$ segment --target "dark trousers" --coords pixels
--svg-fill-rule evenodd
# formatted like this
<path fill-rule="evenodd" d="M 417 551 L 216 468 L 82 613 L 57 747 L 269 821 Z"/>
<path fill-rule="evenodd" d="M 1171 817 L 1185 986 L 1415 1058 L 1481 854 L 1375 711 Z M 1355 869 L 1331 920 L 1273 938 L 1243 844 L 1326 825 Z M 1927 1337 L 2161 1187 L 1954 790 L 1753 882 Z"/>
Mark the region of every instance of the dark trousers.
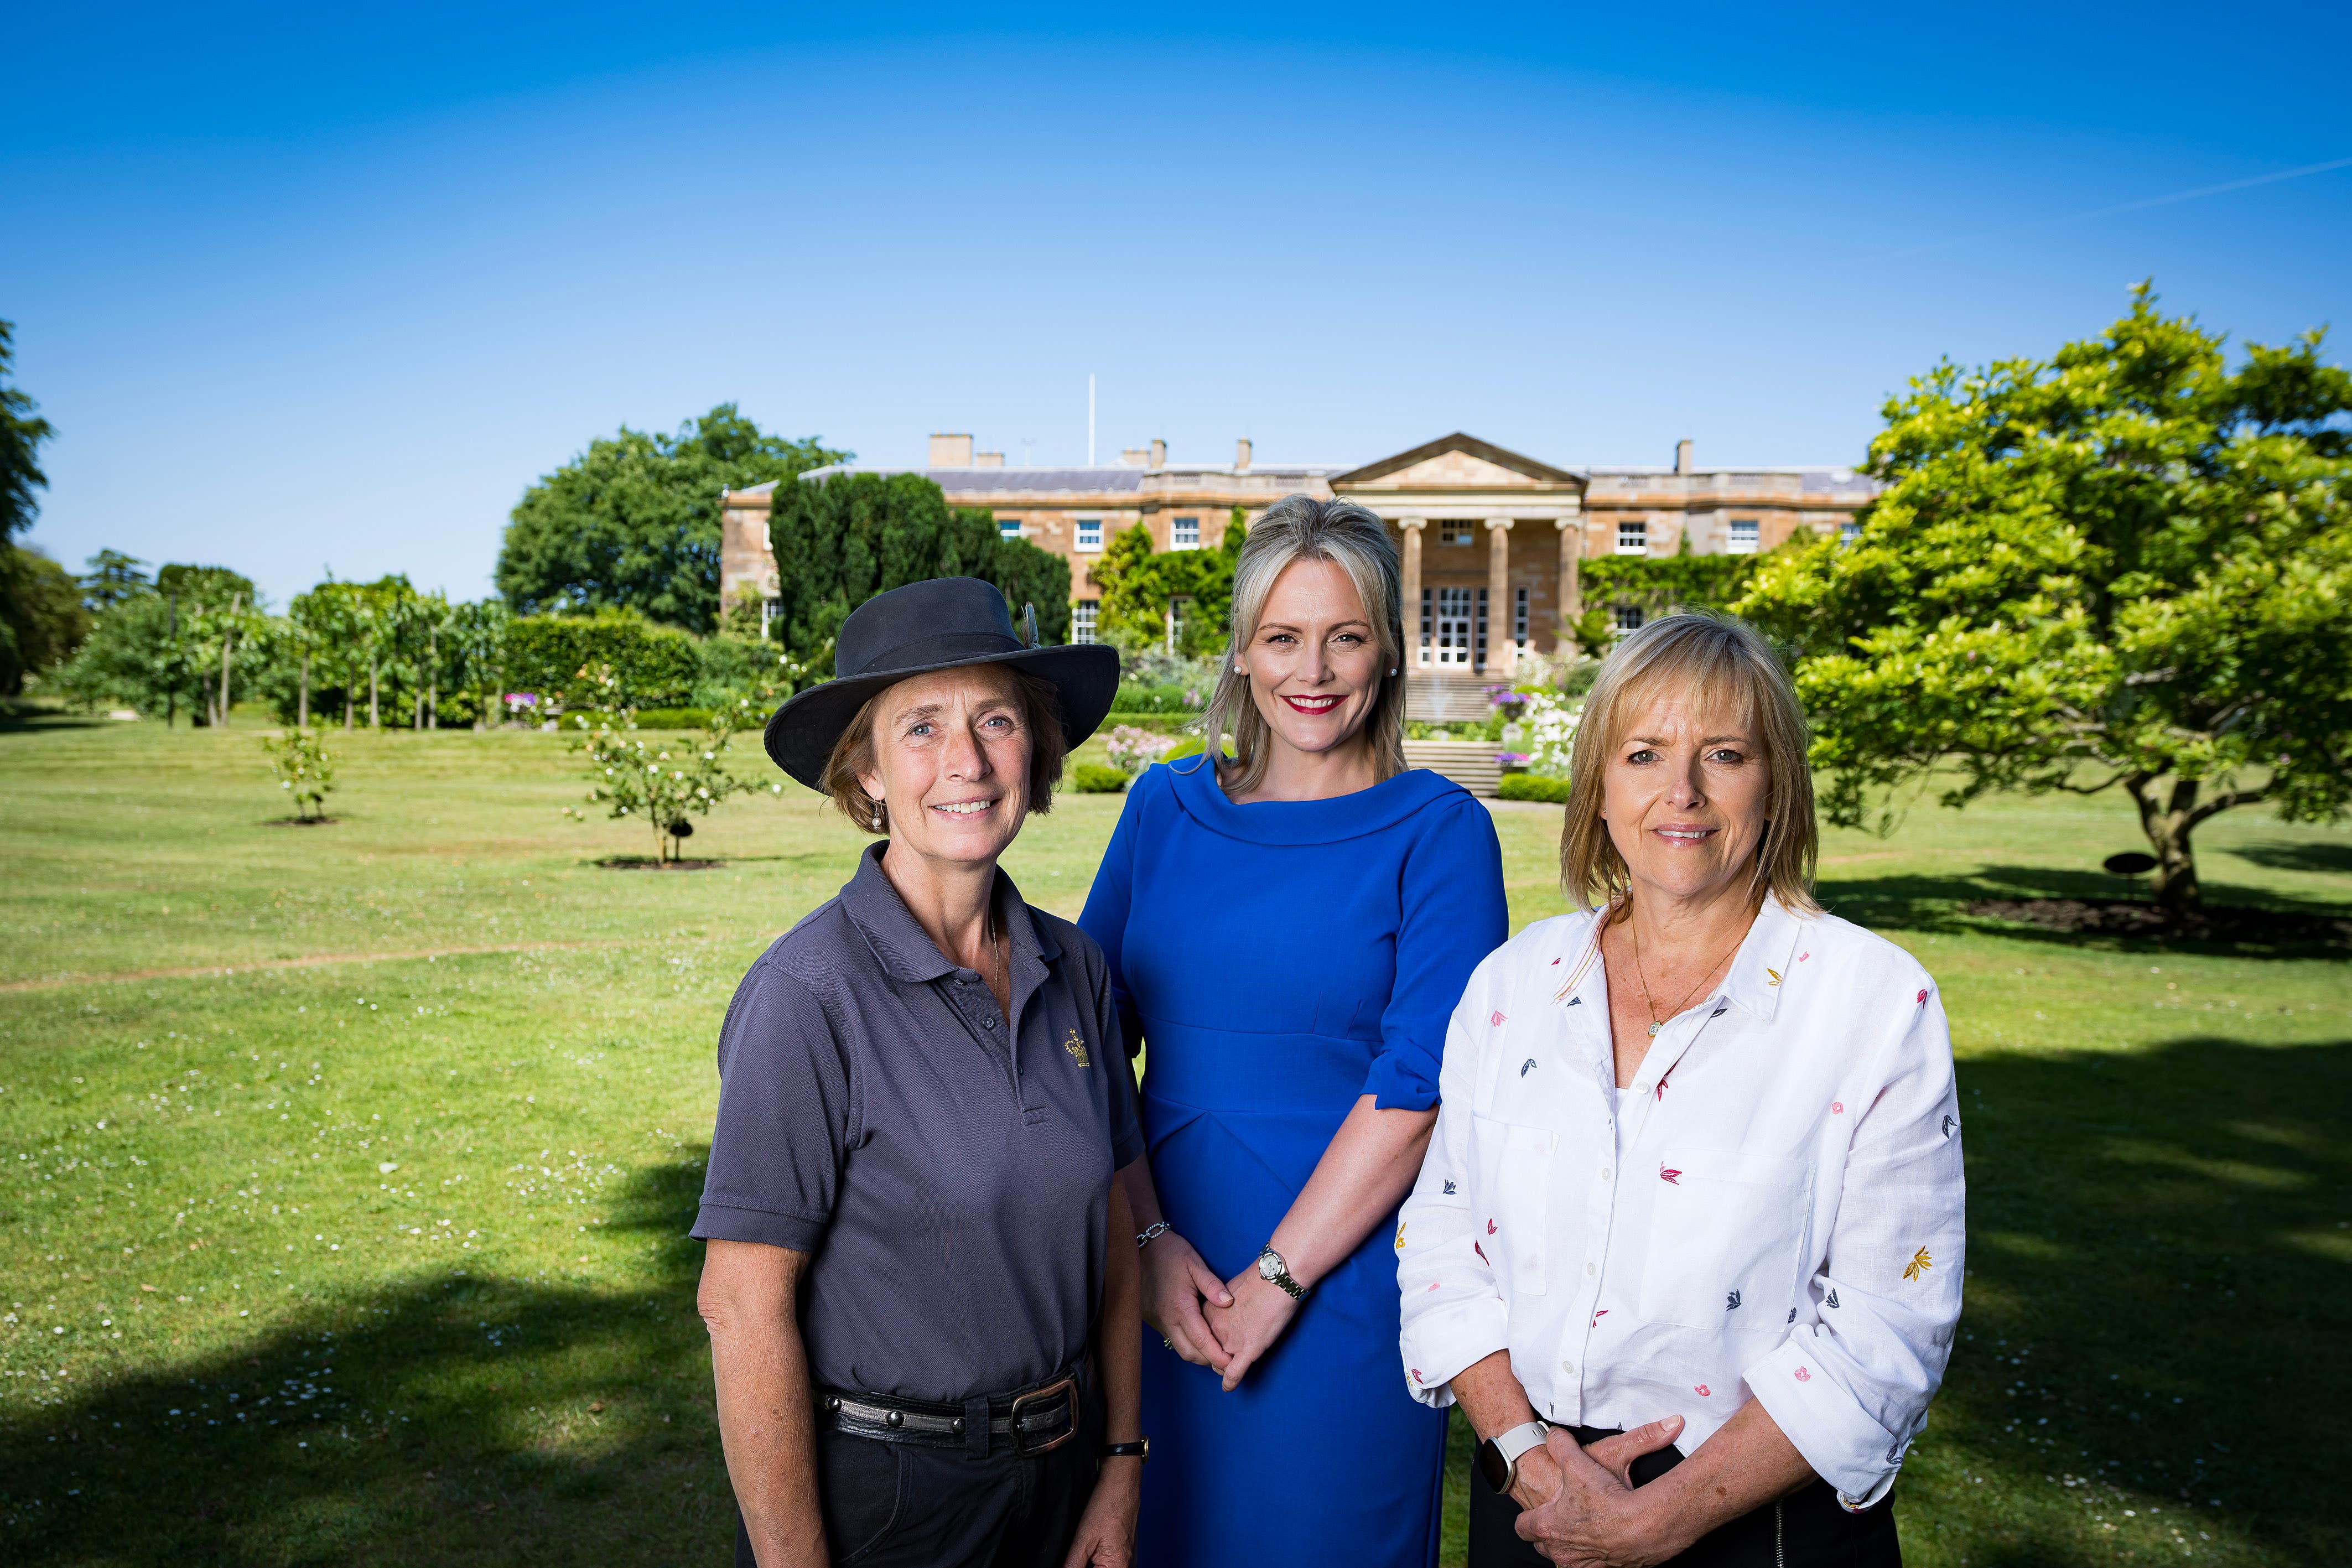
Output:
<path fill-rule="evenodd" d="M 817 1434 L 817 1488 L 830 1560 L 834 1564 L 885 1568 L 1060 1568 L 1098 1475 L 1106 1420 L 1099 1393 L 1087 1387 L 1077 1432 L 1052 1452 L 1024 1459 L 1007 1451 L 975 1459 L 964 1452 L 850 1436 L 820 1425 Z M 735 1561 L 738 1568 L 758 1568 L 740 1516 Z"/>
<path fill-rule="evenodd" d="M 1860 1513 L 1847 1513 L 1827 1482 L 1817 1480 L 1778 1502 L 1764 1505 L 1716 1529 L 1669 1562 L 1673 1568 L 1899 1568 L 1901 1559 L 1890 1498 Z M 1468 1522 L 1467 1568 L 1550 1568 L 1534 1546 L 1517 1535 L 1515 1524 L 1522 1510 L 1507 1497 L 1496 1494 L 1474 1465 Z M 1637 1489 L 1680 1464 L 1684 1456 L 1669 1447 L 1634 1460 L 1631 1475 Z M 1578 1426 L 1572 1429 L 1578 1443 L 1588 1446 L 1615 1432 Z"/>

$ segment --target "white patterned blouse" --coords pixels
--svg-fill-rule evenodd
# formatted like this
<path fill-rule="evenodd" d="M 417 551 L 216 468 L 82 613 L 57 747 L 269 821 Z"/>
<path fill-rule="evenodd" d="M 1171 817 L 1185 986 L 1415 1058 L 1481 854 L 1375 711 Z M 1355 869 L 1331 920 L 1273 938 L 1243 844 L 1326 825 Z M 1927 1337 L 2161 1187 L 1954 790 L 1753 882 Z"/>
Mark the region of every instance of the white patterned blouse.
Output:
<path fill-rule="evenodd" d="M 1718 991 L 1662 1027 L 1615 1112 L 1608 999 L 1593 911 L 1538 921 L 1483 961 L 1452 1018 L 1442 1065 L 1440 1120 L 1397 1234 L 1404 1375 L 1417 1399 L 1444 1405 L 1454 1374 L 1502 1348 L 1538 1413 L 1554 1423 L 1627 1428 L 1675 1413 L 1686 1418 L 1677 1447 L 1689 1454 L 1753 1396 L 1851 1510 L 1884 1497 L 1941 1383 L 1960 1308 L 1965 1240 L 1959 1121 L 1948 1026 L 1934 982 L 1908 953 L 1839 918 L 1795 915 L 1768 898 Z"/>

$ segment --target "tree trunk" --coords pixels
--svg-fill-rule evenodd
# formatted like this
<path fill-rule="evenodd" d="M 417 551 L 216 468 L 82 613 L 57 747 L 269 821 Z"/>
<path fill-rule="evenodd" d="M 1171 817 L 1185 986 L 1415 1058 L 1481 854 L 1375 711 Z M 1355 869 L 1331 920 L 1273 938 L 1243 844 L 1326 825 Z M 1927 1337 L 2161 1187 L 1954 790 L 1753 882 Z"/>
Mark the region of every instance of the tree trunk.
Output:
<path fill-rule="evenodd" d="M 233 594 L 228 623 L 224 628 L 224 642 L 221 659 L 218 708 L 218 723 L 224 728 L 227 726 L 231 699 L 231 671 L 235 618 L 241 607 L 242 594 Z"/>
<path fill-rule="evenodd" d="M 350 688 L 347 684 L 343 692 L 343 727 L 347 732 L 353 729 L 354 721 L 354 699 Z"/>
<path fill-rule="evenodd" d="M 370 729 L 374 730 L 381 727 L 380 708 L 379 663 L 374 650 L 371 649 L 369 676 L 370 685 Z"/>
<path fill-rule="evenodd" d="M 428 627 L 427 684 L 426 710 L 429 717 L 429 728 L 438 731 L 437 702 L 437 628 Z"/>
<path fill-rule="evenodd" d="M 298 693 L 298 729 L 307 730 L 309 719 L 310 673 L 310 662 L 309 654 L 306 649 L 300 657 Z"/>
<path fill-rule="evenodd" d="M 2167 791 L 2147 775 L 2132 775 L 2124 781 L 2138 810 L 2143 828 L 2158 863 L 2152 874 L 2153 899 L 2168 921 L 2177 921 L 2202 905 L 2191 844 L 2200 784 L 2194 780 L 2175 780 Z"/>

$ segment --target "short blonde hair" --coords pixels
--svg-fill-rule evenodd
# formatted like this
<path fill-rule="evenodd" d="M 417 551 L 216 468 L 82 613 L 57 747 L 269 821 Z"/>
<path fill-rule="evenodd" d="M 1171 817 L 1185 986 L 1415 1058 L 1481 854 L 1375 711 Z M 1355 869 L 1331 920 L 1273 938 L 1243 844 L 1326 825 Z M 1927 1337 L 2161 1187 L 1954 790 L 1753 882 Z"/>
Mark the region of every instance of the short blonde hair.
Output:
<path fill-rule="evenodd" d="M 1234 793 L 1245 793 L 1261 784 L 1267 766 L 1271 730 L 1252 698 L 1249 678 L 1234 667 L 1252 641 L 1272 588 L 1284 570 L 1303 558 L 1329 562 L 1344 571 L 1360 597 L 1379 647 L 1382 684 L 1365 717 L 1364 729 L 1380 782 L 1405 770 L 1402 739 L 1404 689 L 1402 677 L 1401 569 L 1396 546 L 1378 514 L 1359 504 L 1292 493 L 1272 506 L 1249 529 L 1235 563 L 1231 596 L 1232 639 L 1202 725 L 1205 750 L 1213 757 L 1223 734 L 1234 735 L 1235 765 L 1224 782 Z"/>
<path fill-rule="evenodd" d="M 877 717 L 897 683 L 876 693 L 861 705 L 834 744 L 822 775 L 825 792 L 839 811 L 866 833 L 887 837 L 887 821 L 885 805 L 866 794 L 861 776 L 875 770 L 877 756 L 874 737 Z M 1050 812 L 1053 791 L 1062 776 L 1067 748 L 1057 689 L 1052 682 L 1020 669 L 1007 669 L 1022 704 L 1024 727 L 1031 741 L 1027 784 L 1027 813 L 1034 816 Z"/>
<path fill-rule="evenodd" d="M 1662 695 L 1685 695 L 1700 711 L 1737 713 L 1760 742 L 1768 771 L 1767 826 L 1757 850 L 1752 892 L 1759 899 L 1766 890 L 1793 912 L 1819 912 L 1811 889 L 1818 852 L 1818 832 L 1808 759 L 1808 726 L 1791 680 L 1764 637 L 1745 623 L 1725 616 L 1682 612 L 1651 623 L 1624 637 L 1608 655 L 1585 704 L 1571 752 L 1571 783 L 1559 854 L 1563 889 L 1581 908 L 1614 899 L 1630 888 L 1630 873 L 1602 819 L 1606 772 L 1626 729 Z"/>

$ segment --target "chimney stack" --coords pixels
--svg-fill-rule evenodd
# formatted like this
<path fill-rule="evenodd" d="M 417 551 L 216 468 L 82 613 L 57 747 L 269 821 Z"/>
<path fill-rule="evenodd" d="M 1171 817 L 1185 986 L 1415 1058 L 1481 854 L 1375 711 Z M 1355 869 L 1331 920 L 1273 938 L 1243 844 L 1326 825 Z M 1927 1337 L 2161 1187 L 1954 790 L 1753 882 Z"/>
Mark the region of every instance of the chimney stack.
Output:
<path fill-rule="evenodd" d="M 1163 438 L 1154 438 L 1150 444 L 1148 467 L 1153 469 L 1165 468 L 1168 446 Z"/>
<path fill-rule="evenodd" d="M 1686 475 L 1693 472 L 1693 440 L 1686 437 L 1677 441 L 1675 452 L 1675 472 L 1679 475 Z"/>
<path fill-rule="evenodd" d="M 1005 455 L 1001 451 L 982 451 L 973 454 L 973 466 L 981 468 L 1002 468 L 1005 466 Z"/>
<path fill-rule="evenodd" d="M 1238 439 L 1236 450 L 1235 468 L 1236 471 L 1247 471 L 1251 466 L 1253 455 L 1253 444 L 1250 438 L 1245 437 Z"/>
<path fill-rule="evenodd" d="M 1126 466 L 1143 467 L 1147 465 L 1149 454 L 1145 448 L 1122 448 L 1119 455 L 1119 464 Z"/>
<path fill-rule="evenodd" d="M 928 468 L 958 468 L 972 466 L 973 437 L 968 433 L 953 434 L 934 433 L 929 437 Z"/>

